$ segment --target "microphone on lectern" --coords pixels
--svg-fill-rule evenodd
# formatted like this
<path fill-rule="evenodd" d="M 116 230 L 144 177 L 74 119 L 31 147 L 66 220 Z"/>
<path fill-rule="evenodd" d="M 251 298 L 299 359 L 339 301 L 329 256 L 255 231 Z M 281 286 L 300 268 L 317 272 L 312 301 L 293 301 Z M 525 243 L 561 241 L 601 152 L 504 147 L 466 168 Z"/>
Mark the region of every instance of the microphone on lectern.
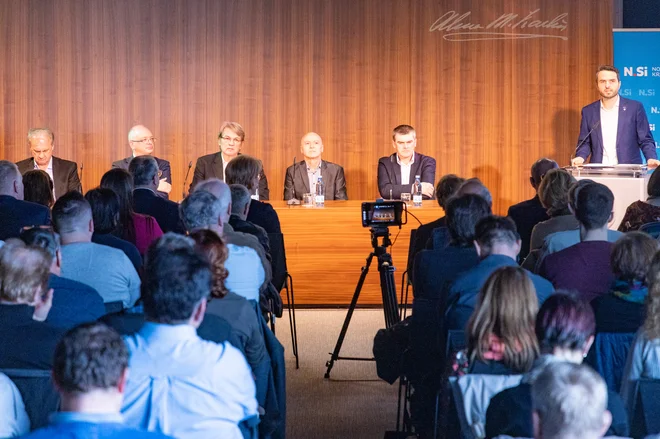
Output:
<path fill-rule="evenodd" d="M 600 120 L 599 120 L 594 124 L 593 123 L 592 127 L 585 137 L 581 140 L 575 149 L 569 161 L 569 165 L 572 166 L 572 161 L 576 156 L 578 150 L 585 142 L 589 137 L 594 130 L 600 125 Z"/>

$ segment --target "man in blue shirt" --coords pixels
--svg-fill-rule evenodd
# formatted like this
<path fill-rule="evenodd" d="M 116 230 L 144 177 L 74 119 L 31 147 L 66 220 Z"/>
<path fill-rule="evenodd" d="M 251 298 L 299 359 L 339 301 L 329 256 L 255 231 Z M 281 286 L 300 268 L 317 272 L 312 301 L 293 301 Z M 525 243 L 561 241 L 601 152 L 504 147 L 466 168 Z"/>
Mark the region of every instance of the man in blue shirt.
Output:
<path fill-rule="evenodd" d="M 168 436 L 138 430 L 124 426 L 119 412 L 128 374 L 128 351 L 121 337 L 114 331 L 103 324 L 95 322 L 81 325 L 69 331 L 60 341 L 55 350 L 53 365 L 53 377 L 54 383 L 61 397 L 61 411 L 51 414 L 51 424 L 28 435 L 27 439 L 55 438 L 138 439 L 167 439 Z"/>
<path fill-rule="evenodd" d="M 202 340 L 196 332 L 204 317 L 211 288 L 212 276 L 208 261 L 194 251 L 192 239 L 179 235 L 167 233 L 148 249 L 145 260 L 145 271 L 142 287 L 142 295 L 147 322 L 136 334 L 125 338 L 130 352 L 130 375 L 121 412 L 129 425 L 167 434 L 183 439 L 211 438 L 244 439 L 240 428 L 248 422 L 253 428 L 258 422 L 255 384 L 250 368 L 241 352 L 226 342 L 219 344 Z"/>

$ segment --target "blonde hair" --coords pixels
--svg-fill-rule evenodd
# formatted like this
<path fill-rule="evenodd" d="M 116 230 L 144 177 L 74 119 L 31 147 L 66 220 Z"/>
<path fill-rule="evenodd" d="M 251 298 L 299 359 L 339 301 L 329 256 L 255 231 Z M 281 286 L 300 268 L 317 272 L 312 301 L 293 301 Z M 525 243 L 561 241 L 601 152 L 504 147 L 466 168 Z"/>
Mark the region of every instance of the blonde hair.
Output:
<path fill-rule="evenodd" d="M 236 122 L 226 121 L 221 125 L 218 136 L 218 140 L 221 138 L 225 129 L 228 129 L 235 132 L 241 139 L 241 142 L 245 140 L 245 132 L 242 126 Z"/>

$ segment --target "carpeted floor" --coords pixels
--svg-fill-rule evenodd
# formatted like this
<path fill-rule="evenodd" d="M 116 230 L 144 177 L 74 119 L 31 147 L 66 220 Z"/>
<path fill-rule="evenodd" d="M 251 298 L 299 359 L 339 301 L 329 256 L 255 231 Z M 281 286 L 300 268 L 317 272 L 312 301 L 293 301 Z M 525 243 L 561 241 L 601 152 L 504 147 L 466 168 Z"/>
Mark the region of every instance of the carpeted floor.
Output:
<path fill-rule="evenodd" d="M 334 347 L 347 310 L 300 310 L 296 311 L 300 360 L 300 370 L 295 370 L 295 360 L 292 353 L 288 318 L 285 310 L 284 318 L 277 321 L 276 334 L 286 349 L 287 385 L 287 439 L 383 438 L 384 432 L 395 428 L 398 384 L 390 385 L 376 377 L 375 362 L 349 361 L 339 361 L 335 363 L 329 380 L 324 379 L 326 364 Z M 373 338 L 377 330 L 384 327 L 383 310 L 355 310 L 340 356 L 372 357 Z"/>

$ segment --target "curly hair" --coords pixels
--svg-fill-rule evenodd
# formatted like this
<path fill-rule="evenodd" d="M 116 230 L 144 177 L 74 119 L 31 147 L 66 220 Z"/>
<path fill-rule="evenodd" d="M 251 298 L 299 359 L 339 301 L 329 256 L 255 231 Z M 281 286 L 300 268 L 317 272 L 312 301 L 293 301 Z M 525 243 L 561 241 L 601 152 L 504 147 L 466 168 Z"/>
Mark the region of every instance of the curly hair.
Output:
<path fill-rule="evenodd" d="M 224 298 L 228 292 L 225 286 L 225 281 L 229 274 L 224 265 L 228 257 L 228 249 L 222 238 L 212 231 L 207 229 L 200 229 L 190 234 L 190 236 L 195 242 L 195 249 L 202 254 L 208 259 L 211 266 L 212 278 L 212 283 L 211 296 L 214 298 Z"/>
<path fill-rule="evenodd" d="M 643 326 L 643 330 L 646 336 L 651 340 L 660 339 L 660 253 L 656 253 L 650 264 L 646 280 L 647 284 L 649 288 L 647 300 L 647 308 L 646 319 Z"/>

